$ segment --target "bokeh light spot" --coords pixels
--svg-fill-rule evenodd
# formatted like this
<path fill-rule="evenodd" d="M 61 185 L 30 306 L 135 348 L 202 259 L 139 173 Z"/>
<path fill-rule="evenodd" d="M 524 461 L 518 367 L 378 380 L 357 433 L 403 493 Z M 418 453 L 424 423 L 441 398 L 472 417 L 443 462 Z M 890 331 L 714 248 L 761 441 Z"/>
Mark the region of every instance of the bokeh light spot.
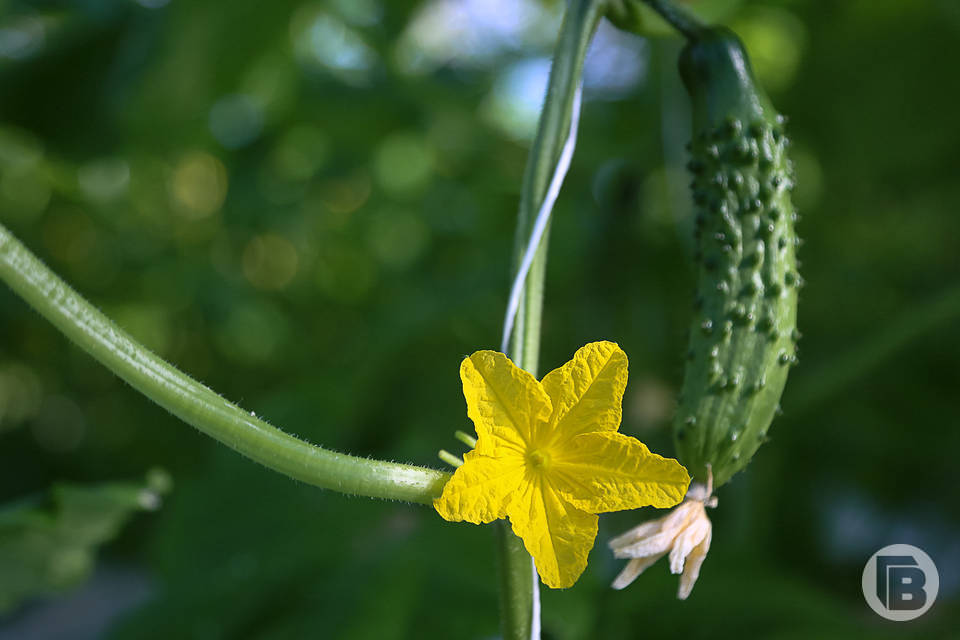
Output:
<path fill-rule="evenodd" d="M 329 142 L 323 131 L 318 127 L 310 125 L 300 125 L 292 128 L 281 137 L 270 156 L 270 161 L 273 171 L 277 176 L 289 181 L 304 181 L 314 176 L 327 160 L 329 156 Z"/>
<path fill-rule="evenodd" d="M 389 136 L 377 149 L 374 166 L 375 176 L 379 185 L 387 192 L 396 195 L 419 190 L 428 183 L 432 173 L 433 161 L 433 153 L 424 138 L 415 134 L 402 133 Z"/>
<path fill-rule="evenodd" d="M 358 172 L 346 178 L 329 180 L 320 186 L 320 200 L 324 208 L 335 214 L 340 214 L 338 226 L 346 221 L 344 215 L 354 212 L 366 203 L 370 196 L 372 187 L 370 176 L 364 172 Z"/>
<path fill-rule="evenodd" d="M 375 25 L 382 17 L 383 13 L 383 9 L 380 3 L 376 0 L 330 0 L 331 4 L 344 19 L 354 25 L 367 27 Z"/>
<path fill-rule="evenodd" d="M 632 389 L 629 393 L 629 418 L 632 425 L 638 432 L 649 431 L 666 427 L 674 409 L 675 390 L 670 387 L 657 377 L 645 376 L 635 382 L 631 380 Z"/>
<path fill-rule="evenodd" d="M 65 262 L 75 265 L 89 259 L 95 252 L 98 241 L 98 233 L 90 217 L 81 209 L 74 207 L 56 207 L 44 218 L 43 233 L 44 243 L 52 255 Z"/>
<path fill-rule="evenodd" d="M 647 40 L 638 38 L 617 28 L 604 20 L 599 26 L 587 54 L 584 64 L 584 88 L 594 97 L 598 96 L 608 99 L 614 99 L 628 94 L 646 78 L 649 60 Z"/>
<path fill-rule="evenodd" d="M 43 49 L 46 38 L 46 29 L 44 20 L 36 16 L 24 16 L 7 23 L 0 30 L 0 59 L 21 60 L 32 57 Z"/>
<path fill-rule="evenodd" d="M 424 4 L 411 21 L 397 46 L 395 54 L 396 62 L 402 71 L 413 74 L 427 73 L 443 65 L 474 68 L 490 65 L 505 53 L 542 48 L 555 38 L 561 14 L 562 2 L 552 7 L 534 0 L 433 0 Z"/>
<path fill-rule="evenodd" d="M 107 202 L 116 199 L 125 193 L 130 183 L 130 167 L 124 159 L 117 157 L 110 157 L 91 161 L 84 164 L 78 169 L 77 176 L 79 186 L 85 195 L 90 199 L 102 202 Z"/>
<path fill-rule="evenodd" d="M 211 107 L 208 119 L 209 128 L 214 137 L 225 147 L 229 149 L 238 149 L 256 140 L 262 132 L 264 119 L 263 110 L 257 99 L 245 94 L 231 94 L 221 98 Z"/>
<path fill-rule="evenodd" d="M 6 362 L 0 365 L 0 432 L 15 427 L 34 416 L 39 409 L 43 390 L 39 376 L 30 367 L 14 362 Z"/>
<path fill-rule="evenodd" d="M 44 174 L 32 167 L 4 171 L 0 181 L 0 195 L 4 203 L 4 214 L 26 220 L 32 220 L 45 210 L 51 199 L 52 191 L 48 180 Z"/>
<path fill-rule="evenodd" d="M 220 209 L 226 196 L 228 183 L 227 171 L 221 161 L 206 152 L 194 151 L 184 156 L 175 167 L 170 178 L 169 186 L 174 206 L 184 217 L 197 219 L 206 217 Z"/>
<path fill-rule="evenodd" d="M 31 134 L 22 130 L 6 128 L 0 128 L 0 167 L 5 171 L 13 169 L 21 169 L 35 166 L 40 163 L 44 155 L 42 146 L 39 140 Z"/>
<path fill-rule="evenodd" d="M 376 264 L 368 254 L 345 245 L 337 247 L 328 247 L 321 251 L 318 257 L 315 275 L 318 288 L 330 298 L 343 303 L 355 303 L 364 299 L 376 283 L 378 276 Z"/>
<path fill-rule="evenodd" d="M 298 104 L 297 86 L 300 70 L 286 51 L 270 51 L 257 60 L 246 73 L 241 84 L 242 93 L 250 97 L 261 112 L 264 123 L 278 121 L 286 121 Z"/>
<path fill-rule="evenodd" d="M 734 25 L 734 29 L 742 38 L 749 52 L 752 64 L 760 84 L 773 91 L 783 89 L 791 85 L 800 62 L 807 38 L 806 29 L 802 21 L 786 9 L 770 7 L 752 7 L 750 11 L 744 14 Z"/>
<path fill-rule="evenodd" d="M 5 216 L 28 221 L 35 218 L 46 209 L 51 197 L 51 189 L 50 180 L 44 166 L 44 153 L 41 144 L 32 134 L 16 129 L 0 128 L 0 202 Z"/>
<path fill-rule="evenodd" d="M 257 288 L 267 290 L 277 290 L 285 288 L 293 279 L 297 273 L 299 262 L 299 255 L 294 245 L 284 237 L 273 233 L 267 233 L 253 237 L 245 246 L 242 257 L 243 272 L 248 281 Z"/>
<path fill-rule="evenodd" d="M 229 316 L 216 335 L 216 342 L 221 352 L 234 360 L 248 364 L 262 364 L 273 360 L 282 344 L 286 341 L 289 331 L 287 320 L 274 306 L 265 301 L 250 301 L 240 304 L 232 309 Z"/>
<path fill-rule="evenodd" d="M 497 76 L 491 93 L 481 106 L 481 115 L 494 126 L 515 139 L 524 141 L 532 139 L 535 132 L 540 111 L 545 95 L 550 68 L 550 61 L 545 58 L 535 58 L 517 62 L 509 66 Z"/>
<path fill-rule="evenodd" d="M 297 12 L 293 17 L 291 23 L 291 35 L 297 56 L 305 65 L 329 70 L 342 80 L 349 83 L 364 83 L 368 78 L 369 72 L 377 62 L 377 52 L 367 44 L 360 34 L 337 17 L 314 7 L 307 7 Z"/>
<path fill-rule="evenodd" d="M 399 210 L 388 210 L 371 217 L 368 233 L 368 245 L 376 257 L 386 266 L 399 269 L 407 267 L 421 255 L 429 240 L 429 228 L 420 217 L 410 212 Z"/>
<path fill-rule="evenodd" d="M 169 4 L 170 0 L 136 0 L 137 3 L 142 6 L 149 9 L 158 9 L 163 7 Z"/>

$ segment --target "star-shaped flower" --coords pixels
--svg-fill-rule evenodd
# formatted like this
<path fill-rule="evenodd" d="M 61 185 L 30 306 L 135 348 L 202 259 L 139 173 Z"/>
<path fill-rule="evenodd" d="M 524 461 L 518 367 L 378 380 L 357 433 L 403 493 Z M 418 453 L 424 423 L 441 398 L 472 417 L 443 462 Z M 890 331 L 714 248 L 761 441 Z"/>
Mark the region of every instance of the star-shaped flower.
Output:
<path fill-rule="evenodd" d="M 712 473 L 706 486 L 698 483 L 692 484 L 683 503 L 662 518 L 644 523 L 611 540 L 609 544 L 616 558 L 631 558 L 612 584 L 613 589 L 623 589 L 634 581 L 643 571 L 669 552 L 670 571 L 674 574 L 681 574 L 677 597 L 683 601 L 688 597 L 699 575 L 700 569 L 708 553 L 712 537 L 712 525 L 706 513 L 706 507 L 715 507 L 717 499 L 712 496 Z"/>
<path fill-rule="evenodd" d="M 445 520 L 485 523 L 508 516 L 515 534 L 522 538 L 544 583 L 556 589 L 572 586 L 584 570 L 597 533 L 598 513 L 637 508 L 643 506 L 670 507 L 682 500 L 691 479 L 679 462 L 651 453 L 643 443 L 617 432 L 622 416 L 621 403 L 627 380 L 627 357 L 618 345 L 610 342 L 594 342 L 580 348 L 570 362 L 546 375 L 541 383 L 498 351 L 479 351 L 463 361 L 460 372 L 469 415 L 478 433 L 477 446 L 464 456 L 464 460 L 433 505 Z"/>

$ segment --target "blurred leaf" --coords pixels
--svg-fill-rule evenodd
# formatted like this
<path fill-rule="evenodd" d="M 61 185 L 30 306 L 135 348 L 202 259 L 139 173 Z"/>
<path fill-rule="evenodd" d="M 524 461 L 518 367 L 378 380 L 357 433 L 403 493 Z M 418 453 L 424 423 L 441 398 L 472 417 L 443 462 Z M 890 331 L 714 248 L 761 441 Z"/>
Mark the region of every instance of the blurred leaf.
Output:
<path fill-rule="evenodd" d="M 110 483 L 88 486 L 65 484 L 55 485 L 46 496 L 7 506 L 0 511 L 0 604 L 0 613 L 7 613 L 31 598 L 57 593 L 77 586 L 89 576 L 94 565 L 97 548 L 117 536 L 124 524 L 138 511 L 158 509 L 161 495 L 168 489 L 169 480 L 163 471 L 151 471 L 146 483 Z"/>

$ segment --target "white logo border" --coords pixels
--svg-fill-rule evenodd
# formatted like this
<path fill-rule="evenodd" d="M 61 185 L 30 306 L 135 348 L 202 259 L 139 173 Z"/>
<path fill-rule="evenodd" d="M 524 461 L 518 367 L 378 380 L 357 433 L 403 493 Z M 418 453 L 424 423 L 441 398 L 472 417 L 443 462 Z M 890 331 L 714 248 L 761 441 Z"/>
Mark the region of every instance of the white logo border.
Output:
<path fill-rule="evenodd" d="M 876 613 L 885 619 L 897 622 L 906 622 L 920 617 L 930 609 L 936 600 L 939 590 L 939 573 L 935 564 L 928 554 L 918 547 L 906 544 L 892 544 L 884 547 L 875 552 L 868 560 L 863 570 L 861 582 L 862 591 L 867 604 Z M 877 559 L 881 555 L 902 555 L 913 556 L 926 579 L 923 589 L 926 594 L 926 602 L 924 606 L 915 610 L 889 610 L 880 600 L 876 592 L 876 581 Z"/>

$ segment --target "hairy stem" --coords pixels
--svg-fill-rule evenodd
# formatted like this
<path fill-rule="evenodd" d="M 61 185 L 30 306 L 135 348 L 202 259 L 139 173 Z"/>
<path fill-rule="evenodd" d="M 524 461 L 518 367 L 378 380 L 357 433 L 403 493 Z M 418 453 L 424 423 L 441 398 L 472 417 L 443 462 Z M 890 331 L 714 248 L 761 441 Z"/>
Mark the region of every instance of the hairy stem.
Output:
<path fill-rule="evenodd" d="M 441 491 L 450 474 L 426 468 L 367 459 L 334 452 L 308 443 L 283 432 L 228 401 L 157 356 L 136 341 L 72 289 L 30 252 L 0 223 L 0 278 L 65 335 L 126 382 L 177 417 L 246 456 L 272 469 L 309 484 L 345 493 L 429 504 Z"/>
<path fill-rule="evenodd" d="M 521 192 L 515 241 L 513 273 L 517 272 L 534 225 L 536 214 L 545 197 L 569 130 L 575 94 L 580 83 L 585 55 L 605 6 L 604 0 L 571 0 L 566 11 L 555 51 L 543 110 L 539 121 L 538 130 L 529 154 Z M 501 521 L 496 524 L 501 575 L 501 611 L 504 640 L 527 640 L 538 635 L 539 623 L 538 585 L 534 581 L 532 561 L 521 540 L 511 533 L 508 523 Z M 526 280 L 522 301 L 518 310 L 509 355 L 518 366 L 537 376 L 540 344 L 544 282 L 549 232 L 549 225 L 544 233 Z"/>

